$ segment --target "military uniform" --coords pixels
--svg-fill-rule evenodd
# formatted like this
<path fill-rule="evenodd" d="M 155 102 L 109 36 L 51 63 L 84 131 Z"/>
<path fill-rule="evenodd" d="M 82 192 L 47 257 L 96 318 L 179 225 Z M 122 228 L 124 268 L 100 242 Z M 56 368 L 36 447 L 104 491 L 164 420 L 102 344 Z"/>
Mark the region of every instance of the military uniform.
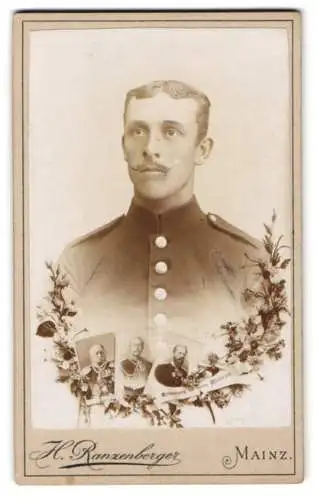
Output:
<path fill-rule="evenodd" d="M 155 372 L 155 377 L 158 382 L 163 385 L 167 387 L 182 387 L 183 382 L 187 375 L 187 371 L 182 367 L 178 367 L 172 363 L 167 363 L 165 364 L 161 364 L 156 367 Z"/>
<path fill-rule="evenodd" d="M 82 374 L 88 382 L 88 391 L 86 396 L 88 400 L 89 399 L 98 398 L 107 394 L 114 392 L 114 366 L 113 362 L 107 362 L 100 366 L 96 364 L 90 365 L 83 370 Z"/>
<path fill-rule="evenodd" d="M 128 358 L 122 361 L 121 364 L 121 368 L 125 376 L 129 377 L 133 377 L 141 373 L 147 378 L 149 374 L 152 366 L 152 363 L 142 357 L 141 357 L 137 359 Z"/>
<path fill-rule="evenodd" d="M 139 359 L 134 359 L 130 358 L 124 359 L 121 363 L 121 371 L 123 375 L 124 379 L 124 390 L 125 394 L 133 395 L 134 394 L 142 394 L 144 390 L 148 377 L 152 367 L 152 363 L 142 357 L 137 358 Z"/>
<path fill-rule="evenodd" d="M 187 346 L 193 340 L 205 343 L 211 333 L 217 331 L 224 321 L 240 319 L 243 314 L 242 291 L 251 284 L 252 267 L 246 256 L 253 257 L 259 254 L 261 247 L 260 243 L 215 215 L 203 213 L 194 196 L 189 203 L 159 215 L 155 214 L 132 202 L 127 214 L 67 246 L 59 262 L 70 278 L 72 295 L 79 309 L 76 328 L 87 328 L 93 334 L 109 331 L 116 333 L 117 341 L 126 343 L 137 334 L 143 334 L 152 351 L 165 337 L 172 344 L 173 334 L 181 335 L 188 340 Z"/>

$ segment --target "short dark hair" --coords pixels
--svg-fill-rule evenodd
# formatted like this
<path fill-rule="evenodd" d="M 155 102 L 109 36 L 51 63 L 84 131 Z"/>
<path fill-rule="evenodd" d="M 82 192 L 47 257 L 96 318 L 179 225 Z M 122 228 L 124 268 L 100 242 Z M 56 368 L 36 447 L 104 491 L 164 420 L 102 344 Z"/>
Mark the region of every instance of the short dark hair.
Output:
<path fill-rule="evenodd" d="M 208 131 L 210 107 L 210 101 L 206 95 L 206 94 L 183 82 L 175 80 L 158 80 L 132 89 L 127 93 L 124 108 L 124 121 L 125 119 L 128 105 L 132 98 L 143 99 L 154 97 L 160 92 L 165 93 L 174 99 L 186 99 L 193 98 L 198 104 L 197 121 L 198 127 L 197 142 L 199 142 L 206 137 Z"/>

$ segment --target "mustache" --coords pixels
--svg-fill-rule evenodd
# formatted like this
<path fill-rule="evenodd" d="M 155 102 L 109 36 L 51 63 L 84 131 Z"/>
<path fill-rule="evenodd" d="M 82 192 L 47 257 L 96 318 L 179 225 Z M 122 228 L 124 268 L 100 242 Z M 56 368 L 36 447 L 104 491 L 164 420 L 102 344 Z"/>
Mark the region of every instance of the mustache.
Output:
<path fill-rule="evenodd" d="M 130 167 L 132 171 L 133 170 L 141 173 L 144 172 L 149 172 L 153 171 L 158 172 L 165 174 L 169 171 L 169 168 L 162 164 L 156 162 L 154 163 L 148 163 L 138 164 L 138 165 L 134 167 Z"/>

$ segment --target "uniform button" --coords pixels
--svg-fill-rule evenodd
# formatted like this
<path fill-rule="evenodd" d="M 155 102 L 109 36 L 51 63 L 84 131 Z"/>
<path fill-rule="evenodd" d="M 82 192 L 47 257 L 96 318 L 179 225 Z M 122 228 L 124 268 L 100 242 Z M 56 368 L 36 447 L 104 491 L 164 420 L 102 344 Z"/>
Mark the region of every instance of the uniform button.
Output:
<path fill-rule="evenodd" d="M 167 272 L 168 268 L 167 264 L 163 261 L 160 261 L 155 264 L 155 269 L 156 273 L 161 274 L 165 274 Z"/>
<path fill-rule="evenodd" d="M 165 314 L 161 313 L 157 314 L 156 314 L 153 319 L 156 326 L 162 326 L 166 325 L 167 321 L 167 316 Z"/>
<path fill-rule="evenodd" d="M 166 299 L 167 295 L 167 293 L 165 289 L 163 288 L 158 288 L 154 290 L 154 295 L 156 299 L 161 301 Z"/>
<path fill-rule="evenodd" d="M 155 243 L 156 247 L 161 248 L 165 248 L 167 245 L 167 240 L 165 236 L 157 236 L 155 239 Z"/>

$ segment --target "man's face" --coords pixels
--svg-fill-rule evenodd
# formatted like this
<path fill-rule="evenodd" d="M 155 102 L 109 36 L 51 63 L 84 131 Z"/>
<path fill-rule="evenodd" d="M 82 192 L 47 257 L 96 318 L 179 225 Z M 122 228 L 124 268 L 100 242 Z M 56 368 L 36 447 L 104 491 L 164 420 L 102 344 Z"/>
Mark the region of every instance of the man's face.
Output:
<path fill-rule="evenodd" d="M 138 99 L 132 98 L 127 107 L 125 121 L 123 144 L 125 159 L 128 164 L 130 178 L 134 186 L 135 192 L 144 198 L 159 200 L 175 195 L 186 185 L 193 180 L 197 151 L 197 135 L 198 129 L 197 120 L 198 103 L 192 98 L 175 100 L 163 92 L 152 98 Z"/>
<path fill-rule="evenodd" d="M 178 366 L 182 366 L 185 360 L 187 354 L 187 350 L 185 346 L 177 346 L 174 351 L 173 356 L 173 360 L 175 365 Z"/>
<path fill-rule="evenodd" d="M 93 346 L 90 352 L 91 362 L 93 364 L 97 364 L 99 365 L 104 363 L 106 359 L 104 347 L 100 345 L 95 345 L 97 346 Z"/>
<path fill-rule="evenodd" d="M 210 353 L 208 356 L 208 363 L 213 366 L 216 365 L 219 360 L 219 359 L 218 355 L 214 353 Z"/>
<path fill-rule="evenodd" d="M 143 342 L 141 341 L 142 340 L 137 338 L 133 340 L 132 340 L 130 344 L 130 351 L 132 356 L 134 357 L 138 357 L 142 354 L 143 350 Z"/>

